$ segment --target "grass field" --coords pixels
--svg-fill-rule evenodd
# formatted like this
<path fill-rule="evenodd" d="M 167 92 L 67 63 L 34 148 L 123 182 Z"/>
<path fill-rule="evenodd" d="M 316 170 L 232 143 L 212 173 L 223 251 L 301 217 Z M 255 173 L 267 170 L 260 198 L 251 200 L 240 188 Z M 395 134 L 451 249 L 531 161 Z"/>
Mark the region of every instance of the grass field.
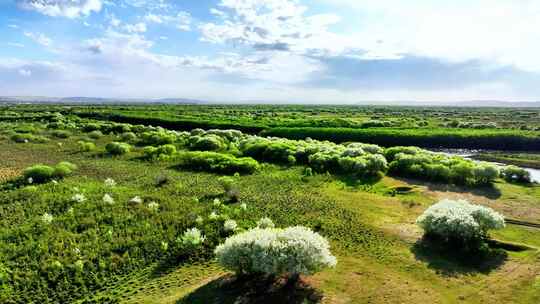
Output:
<path fill-rule="evenodd" d="M 222 175 L 177 168 L 174 160 L 141 160 L 142 148 L 135 145 L 126 155 L 112 156 L 105 153 L 104 145 L 119 138 L 117 134 L 106 134 L 93 141 L 98 149 L 82 153 L 77 142 L 88 135 L 73 128 L 67 138 L 55 137 L 51 130 L 43 129 L 36 133 L 51 139 L 42 143 L 14 143 L 5 131 L 24 124 L 4 125 L 4 135 L 0 135 L 0 300 L 4 303 L 27 303 L 39 300 L 49 303 L 324 303 L 540 303 L 540 229 L 512 225 L 492 233 L 492 237 L 503 243 L 525 245 L 526 250 L 500 250 L 478 263 L 469 263 L 431 246 L 422 239 L 423 231 L 413 223 L 426 208 L 443 198 L 463 199 L 492 208 L 510 218 L 540 223 L 540 186 L 508 183 L 498 178 L 493 185 L 479 187 L 451 185 L 398 177 L 385 176 L 378 180 L 365 181 L 334 174 L 317 174 L 306 176 L 302 165 L 277 165 L 263 162 L 257 173 L 237 176 L 235 183 L 239 199 L 227 207 L 234 211 L 242 202 L 247 205 L 246 213 L 231 213 L 242 227 L 250 227 L 261 217 L 268 216 L 280 227 L 303 225 L 313 229 L 329 239 L 334 254 L 338 259 L 337 267 L 303 279 L 301 286 L 292 287 L 275 283 L 272 288 L 242 285 L 214 261 L 211 249 L 225 238 L 222 234 L 208 235 L 209 241 L 204 250 L 191 257 L 177 257 L 171 247 L 166 253 L 159 250 L 161 242 L 168 242 L 172 248 L 175 238 L 191 225 L 195 216 L 210 213 L 214 197 L 223 199 L 223 191 L 217 179 Z M 15 183 L 25 168 L 39 163 L 51 165 L 68 160 L 79 167 L 74 174 L 58 182 L 27 186 Z M 51 225 L 45 227 L 39 218 L 46 212 L 55 217 Z M 48 267 L 52 261 L 61 261 L 64 269 L 56 274 Z M 74 204 L 70 199 L 74 193 L 83 193 L 88 200 Z M 101 197 L 108 192 L 116 199 L 113 205 L 104 204 Z M 103 181 L 111 177 L 117 184 L 114 189 L 104 189 Z M 145 203 L 139 206 L 129 205 L 128 200 L 139 195 Z M 159 211 L 153 212 L 144 205 L 150 201 L 159 203 Z M 79 273 L 74 266 L 77 260 L 84 261 L 84 269 Z M 81 252 L 77 255 L 70 252 L 75 247 Z M 163 184 L 156 182 L 161 178 L 167 181 Z"/>

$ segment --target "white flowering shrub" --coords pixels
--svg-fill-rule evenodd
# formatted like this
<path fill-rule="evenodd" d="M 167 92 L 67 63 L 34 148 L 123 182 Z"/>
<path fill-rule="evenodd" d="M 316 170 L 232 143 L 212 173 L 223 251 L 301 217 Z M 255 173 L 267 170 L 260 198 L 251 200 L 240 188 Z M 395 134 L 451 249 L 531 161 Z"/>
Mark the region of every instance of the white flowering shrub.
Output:
<path fill-rule="evenodd" d="M 238 226 L 236 221 L 230 219 L 225 221 L 223 227 L 226 232 L 234 232 L 237 228 Z"/>
<path fill-rule="evenodd" d="M 78 203 L 81 203 L 86 201 L 86 197 L 82 194 L 76 194 L 72 196 L 71 200 Z"/>
<path fill-rule="evenodd" d="M 137 205 L 142 203 L 143 202 L 142 198 L 138 197 L 140 196 L 136 196 L 129 200 L 129 203 L 132 204 Z"/>
<path fill-rule="evenodd" d="M 206 237 L 202 234 L 200 230 L 196 228 L 192 228 L 185 231 L 182 236 L 177 239 L 177 243 L 178 242 L 187 247 L 197 247 L 203 244 L 206 239 Z"/>
<path fill-rule="evenodd" d="M 44 213 L 41 217 L 42 222 L 46 224 L 48 224 L 52 223 L 53 219 L 53 216 L 52 215 L 48 213 Z"/>
<path fill-rule="evenodd" d="M 218 262 L 224 267 L 240 275 L 251 274 L 274 275 L 285 275 L 292 276 L 301 274 L 310 275 L 320 271 L 325 268 L 335 266 L 337 262 L 336 258 L 331 254 L 327 240 L 318 234 L 305 227 L 298 226 L 284 229 L 263 229 L 257 228 L 229 237 L 224 244 L 219 245 L 215 250 Z"/>
<path fill-rule="evenodd" d="M 159 209 L 160 205 L 158 203 L 154 202 L 150 202 L 147 206 L 150 211 L 153 212 L 157 212 Z"/>
<path fill-rule="evenodd" d="M 488 230 L 495 229 L 500 229 L 505 227 L 504 217 L 490 208 L 472 204 L 465 200 L 453 200 L 445 199 L 429 207 L 416 221 L 419 226 L 428 234 L 439 236 L 446 240 L 458 240 L 467 241 L 482 238 L 487 235 Z"/>
<path fill-rule="evenodd" d="M 112 196 L 108 194 L 105 194 L 102 199 L 104 203 L 111 205 L 115 203 L 115 202 Z"/>
<path fill-rule="evenodd" d="M 271 219 L 267 217 L 263 218 L 262 218 L 255 224 L 257 224 L 257 228 L 265 229 L 270 228 L 274 228 L 275 226 L 275 225 Z"/>
<path fill-rule="evenodd" d="M 115 180 L 111 178 L 107 178 L 104 182 L 104 185 L 107 187 L 111 187 L 111 188 L 116 186 L 116 184 Z"/>

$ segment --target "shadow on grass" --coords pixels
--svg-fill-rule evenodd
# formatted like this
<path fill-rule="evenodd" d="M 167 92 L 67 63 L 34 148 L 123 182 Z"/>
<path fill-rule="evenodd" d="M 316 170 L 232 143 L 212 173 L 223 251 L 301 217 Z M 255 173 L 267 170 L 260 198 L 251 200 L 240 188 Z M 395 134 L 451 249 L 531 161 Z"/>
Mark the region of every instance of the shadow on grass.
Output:
<path fill-rule="evenodd" d="M 177 301 L 177 304 L 263 304 L 286 303 L 298 304 L 303 303 L 320 303 L 323 297 L 321 292 L 310 286 L 301 280 L 297 281 L 288 281 L 284 279 L 277 279 L 254 277 L 240 278 L 230 275 L 216 279 L 197 289 L 183 298 Z"/>
<path fill-rule="evenodd" d="M 500 246 L 495 246 L 488 241 L 489 247 L 483 251 L 467 252 L 456 246 L 449 245 L 436 239 L 424 236 L 423 238 L 417 241 L 411 249 L 417 260 L 427 263 L 428 267 L 435 270 L 439 274 L 451 277 L 463 274 L 482 273 L 487 274 L 497 269 L 506 262 L 508 255 Z"/>
<path fill-rule="evenodd" d="M 362 176 L 350 175 L 336 174 L 335 176 L 339 181 L 343 182 L 346 186 L 350 187 L 355 188 L 362 186 L 372 186 L 376 184 L 380 181 L 381 181 L 384 176 L 383 174 L 379 174 L 374 176 Z"/>
<path fill-rule="evenodd" d="M 500 198 L 502 194 L 500 190 L 496 188 L 494 184 L 481 186 L 469 186 L 461 185 L 449 184 L 442 182 L 439 183 L 435 182 L 423 181 L 413 178 L 397 177 L 392 174 L 392 178 L 402 181 L 408 184 L 426 186 L 429 190 L 434 191 L 450 192 L 463 193 L 471 193 L 476 195 L 485 197 L 489 199 L 494 200 Z"/>

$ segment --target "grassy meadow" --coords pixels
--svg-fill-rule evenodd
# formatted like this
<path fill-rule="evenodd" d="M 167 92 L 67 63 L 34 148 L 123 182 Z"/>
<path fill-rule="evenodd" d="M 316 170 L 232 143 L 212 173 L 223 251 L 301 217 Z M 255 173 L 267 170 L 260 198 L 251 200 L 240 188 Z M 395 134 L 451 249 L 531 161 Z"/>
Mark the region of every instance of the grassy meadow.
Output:
<path fill-rule="evenodd" d="M 413 144 L 439 147 L 459 134 L 464 145 L 481 142 L 491 145 L 502 139 L 510 149 L 518 145 L 533 147 L 539 143 L 539 111 L 535 110 L 395 108 L 234 106 L 13 106 L 0 109 L 0 185 L 0 303 L 404 303 L 540 303 L 540 229 L 509 224 L 503 229 L 491 232 L 489 254 L 481 256 L 463 256 L 427 241 L 415 221 L 428 207 L 443 199 L 462 199 L 491 208 L 510 219 L 540 224 L 540 185 L 503 178 L 504 174 L 483 178 L 486 166 L 421 150 L 411 151 L 429 165 L 400 163 L 386 148 L 364 145 L 359 148 L 340 144 L 360 140 L 388 147 Z M 302 279 L 293 287 L 279 280 L 241 281 L 215 261 L 214 248 L 233 234 L 253 228 L 262 217 L 270 217 L 277 227 L 305 226 L 327 238 L 338 265 Z M 25 169 L 38 164 L 55 167 L 60 161 L 75 164 L 76 170 L 38 183 Z M 196 226 L 207 236 L 202 246 L 187 251 L 178 240 L 184 231 Z M 354 164 L 324 156 L 327 148 L 350 153 L 361 150 L 364 154 L 346 159 Z M 223 229 L 223 222 L 232 219 L 239 225 L 234 233 Z M 226 175 L 232 179 L 234 191 L 225 190 L 220 178 Z M 496 123 L 490 128 L 473 127 L 484 123 L 487 118 Z M 235 129 L 241 132 L 205 132 L 210 129 Z M 277 136 L 269 141 L 255 134 Z M 394 142 L 383 136 L 395 136 Z"/>

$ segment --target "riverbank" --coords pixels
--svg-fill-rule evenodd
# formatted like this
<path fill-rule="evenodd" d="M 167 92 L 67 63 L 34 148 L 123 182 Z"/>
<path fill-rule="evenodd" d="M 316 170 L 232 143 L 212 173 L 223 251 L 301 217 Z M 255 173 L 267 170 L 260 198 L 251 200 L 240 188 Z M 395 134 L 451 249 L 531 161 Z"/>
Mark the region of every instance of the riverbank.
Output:
<path fill-rule="evenodd" d="M 480 153 L 475 155 L 470 158 L 477 160 L 501 163 L 536 169 L 540 169 L 540 154 L 516 153 L 518 154 L 502 153 Z"/>

